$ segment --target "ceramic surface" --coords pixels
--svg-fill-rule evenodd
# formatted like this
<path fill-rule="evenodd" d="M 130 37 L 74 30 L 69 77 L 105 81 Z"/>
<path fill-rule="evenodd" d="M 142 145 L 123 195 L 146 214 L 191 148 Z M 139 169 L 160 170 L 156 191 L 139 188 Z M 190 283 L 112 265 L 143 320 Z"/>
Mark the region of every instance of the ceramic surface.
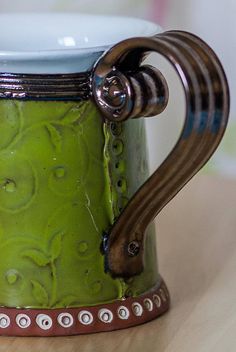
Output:
<path fill-rule="evenodd" d="M 64 335 L 114 330 L 146 322 L 164 313 L 169 307 L 169 293 L 157 269 L 155 234 L 152 225 L 153 219 L 161 210 L 205 163 L 219 144 L 227 124 L 229 109 L 229 95 L 227 81 L 221 65 L 211 48 L 195 35 L 181 31 L 171 31 L 152 36 L 161 28 L 145 21 L 126 18 L 62 15 L 50 16 L 41 14 L 22 17 L 2 15 L 0 19 L 3 26 L 12 21 L 7 36 L 2 36 L 3 49 L 0 53 L 0 120 L 1 131 L 0 152 L 0 245 L 1 249 L 0 268 L 0 334 L 27 336 L 41 336 Z M 168 87 L 164 77 L 156 68 L 142 64 L 148 50 L 162 55 L 173 65 L 182 82 L 186 95 L 186 114 L 184 127 L 176 146 L 163 163 L 149 178 L 144 123 L 142 116 L 150 117 L 165 110 L 168 100 Z M 120 41 L 131 36 L 136 38 Z M 114 43 L 121 41 L 105 52 Z"/>
<path fill-rule="evenodd" d="M 142 120 L 131 121 L 126 125 L 116 125 L 102 122 L 101 116 L 91 102 L 37 102 L 27 101 L 23 102 L 0 100 L 0 117 L 2 136 L 0 144 L 0 231 L 1 238 L 0 283 L 0 305 L 11 307 L 58 308 L 80 306 L 107 302 L 127 296 L 141 294 L 154 286 L 158 281 L 155 250 L 155 232 L 150 228 L 147 238 L 146 259 L 146 268 L 142 275 L 131 280 L 113 279 L 108 273 L 104 273 L 104 259 L 100 249 L 104 232 L 110 227 L 133 193 L 143 182 L 147 175 L 147 159 L 145 145 L 145 134 Z M 137 152 L 139 156 L 133 160 L 132 155 Z M 133 140 L 129 143 L 131 132 Z"/>
<path fill-rule="evenodd" d="M 0 53 L 0 72 L 29 73 L 67 73 L 82 72 L 91 68 L 94 63 L 106 49 L 118 42 L 129 37 L 153 35 L 161 31 L 160 27 L 153 23 L 143 20 L 126 17 L 110 16 L 102 16 L 75 14 L 35 14 L 23 13 L 19 14 L 1 14 L 0 17 L 2 28 L 8 28 L 0 33 L 0 40 L 1 44 Z"/>

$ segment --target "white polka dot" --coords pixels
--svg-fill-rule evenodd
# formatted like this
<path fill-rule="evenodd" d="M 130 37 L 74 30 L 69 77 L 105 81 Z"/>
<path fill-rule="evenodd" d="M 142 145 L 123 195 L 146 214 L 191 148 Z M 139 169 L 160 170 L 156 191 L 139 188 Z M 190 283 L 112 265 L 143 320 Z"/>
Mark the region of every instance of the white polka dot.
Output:
<path fill-rule="evenodd" d="M 113 319 L 113 314 L 110 310 L 106 309 L 100 309 L 98 313 L 98 316 L 101 321 L 105 323 L 110 323 Z"/>
<path fill-rule="evenodd" d="M 7 328 L 10 324 L 10 319 L 7 315 L 2 313 L 1 315 L 0 313 L 0 328 Z"/>
<path fill-rule="evenodd" d="M 69 313 L 62 313 L 58 315 L 57 320 L 60 325 L 65 328 L 67 328 L 73 325 L 74 320 L 72 315 Z"/>
<path fill-rule="evenodd" d="M 161 299 L 158 295 L 154 294 L 156 295 L 153 295 L 153 300 L 157 307 L 160 308 L 161 306 Z"/>
<path fill-rule="evenodd" d="M 125 320 L 129 318 L 130 313 L 127 307 L 123 306 L 120 306 L 118 309 L 118 315 L 120 319 Z"/>
<path fill-rule="evenodd" d="M 137 316 L 141 316 L 143 313 L 143 308 L 140 303 L 136 302 L 135 301 L 132 305 L 132 309 L 134 314 Z"/>
<path fill-rule="evenodd" d="M 17 325 L 21 328 L 26 328 L 30 326 L 31 322 L 31 320 L 29 316 L 25 314 L 18 314 L 16 317 L 16 321 Z"/>
<path fill-rule="evenodd" d="M 144 300 L 144 305 L 148 311 L 152 311 L 153 309 L 153 301 L 152 303 L 151 299 L 147 298 L 145 299 Z"/>
<path fill-rule="evenodd" d="M 37 324 L 41 329 L 46 330 L 50 329 L 52 326 L 52 321 L 51 317 L 45 314 L 38 314 L 36 318 L 36 322 Z"/>
<path fill-rule="evenodd" d="M 81 311 L 78 315 L 78 320 L 84 325 L 90 325 L 93 321 L 93 315 L 91 314 L 92 313 L 86 310 Z"/>

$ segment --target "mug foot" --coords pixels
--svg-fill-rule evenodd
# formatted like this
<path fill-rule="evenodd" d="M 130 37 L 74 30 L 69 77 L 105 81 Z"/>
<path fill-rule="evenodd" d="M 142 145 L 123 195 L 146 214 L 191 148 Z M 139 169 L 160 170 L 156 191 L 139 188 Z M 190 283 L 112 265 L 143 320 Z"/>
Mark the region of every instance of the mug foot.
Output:
<path fill-rule="evenodd" d="M 154 288 L 138 297 L 131 297 L 121 300 L 117 300 L 111 303 L 94 306 L 74 308 L 44 309 L 36 309 L 0 308 L 0 335 L 17 336 L 56 336 L 75 335 L 109 331 L 122 329 L 145 323 L 158 317 L 168 310 L 170 303 L 168 290 L 163 280 Z"/>

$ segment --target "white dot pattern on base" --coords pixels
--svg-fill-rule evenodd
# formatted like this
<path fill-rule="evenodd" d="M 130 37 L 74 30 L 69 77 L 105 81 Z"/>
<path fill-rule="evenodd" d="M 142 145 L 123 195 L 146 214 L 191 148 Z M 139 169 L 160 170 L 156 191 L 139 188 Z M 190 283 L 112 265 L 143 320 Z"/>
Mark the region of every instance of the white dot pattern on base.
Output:
<path fill-rule="evenodd" d="M 161 304 L 161 299 L 158 295 L 154 295 L 153 298 L 153 300 L 157 307 L 160 308 Z"/>
<path fill-rule="evenodd" d="M 25 314 L 18 314 L 16 317 L 16 323 L 19 327 L 25 329 L 23 328 L 28 328 L 31 324 L 31 320 L 29 316 Z"/>
<path fill-rule="evenodd" d="M 125 320 L 129 318 L 130 314 L 130 313 L 127 307 L 123 306 L 120 306 L 118 309 L 118 315 L 120 319 Z"/>
<path fill-rule="evenodd" d="M 132 304 L 132 308 L 133 312 L 136 316 L 141 316 L 143 313 L 143 308 L 140 303 L 136 302 Z"/>
<path fill-rule="evenodd" d="M 93 321 L 94 319 L 92 313 L 86 310 L 81 311 L 78 315 L 78 320 L 84 325 L 90 325 Z"/>
<path fill-rule="evenodd" d="M 57 320 L 59 324 L 60 325 L 65 328 L 67 328 L 73 325 L 74 320 L 72 315 L 69 313 L 62 313 L 58 315 Z"/>
<path fill-rule="evenodd" d="M 144 304 L 145 308 L 149 311 L 152 311 L 153 309 L 153 301 L 152 303 L 151 299 L 147 298 L 144 300 Z"/>
<path fill-rule="evenodd" d="M 36 322 L 39 327 L 44 330 L 47 330 L 51 328 L 52 326 L 52 320 L 50 316 L 45 314 L 38 314 L 36 318 Z"/>
<path fill-rule="evenodd" d="M 7 328 L 10 324 L 10 319 L 7 315 L 2 313 L 1 315 L 0 313 L 0 328 Z"/>
<path fill-rule="evenodd" d="M 159 310 L 162 309 L 164 303 L 167 302 L 169 297 L 167 292 L 163 289 L 162 290 L 158 289 L 158 291 L 154 292 L 150 295 L 140 299 L 125 302 L 121 305 L 117 305 L 117 304 L 106 307 L 102 307 L 97 310 L 93 307 L 82 310 L 69 309 L 66 311 L 59 310 L 56 315 L 48 310 L 48 314 L 38 312 L 36 316 L 30 316 L 30 312 L 27 314 L 16 312 L 15 316 L 10 314 L 0 313 L 0 330 L 10 327 L 13 331 L 15 326 L 28 332 L 36 323 L 39 329 L 47 331 L 52 327 L 51 334 L 55 335 L 54 331 L 60 328 L 67 329 L 71 327 L 73 330 L 73 334 L 76 333 L 77 326 L 78 323 L 84 326 L 88 326 L 94 323 L 96 327 L 99 322 L 102 327 L 103 324 L 103 329 L 106 324 L 118 324 L 119 328 L 123 327 L 122 321 L 124 321 L 124 327 L 129 325 L 129 319 L 131 323 L 136 316 L 138 325 L 139 318 L 142 321 L 147 321 L 148 316 L 155 318 Z M 89 331 L 94 328 L 90 327 Z"/>
<path fill-rule="evenodd" d="M 98 313 L 98 316 L 101 321 L 105 323 L 110 323 L 113 319 L 113 312 L 112 314 L 111 310 L 107 309 L 100 309 Z"/>

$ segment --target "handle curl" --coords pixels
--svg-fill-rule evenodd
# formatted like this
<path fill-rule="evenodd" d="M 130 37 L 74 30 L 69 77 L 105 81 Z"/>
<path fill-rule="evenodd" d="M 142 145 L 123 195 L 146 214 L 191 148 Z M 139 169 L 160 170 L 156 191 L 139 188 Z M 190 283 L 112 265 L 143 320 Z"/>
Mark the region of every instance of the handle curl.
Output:
<path fill-rule="evenodd" d="M 141 116 L 152 116 L 164 110 L 168 100 L 168 89 L 164 78 L 155 68 L 140 65 L 147 52 L 153 51 L 161 54 L 172 64 L 180 78 L 185 92 L 186 112 L 184 127 L 176 145 L 161 165 L 133 196 L 112 227 L 107 240 L 105 252 L 106 262 L 109 272 L 116 277 L 128 277 L 139 274 L 143 269 L 143 255 L 144 237 L 147 226 L 161 210 L 201 168 L 209 159 L 222 139 L 227 123 L 229 112 L 229 91 L 226 77 L 223 69 L 216 55 L 208 45 L 195 35 L 181 31 L 168 31 L 149 38 L 135 38 L 126 40 L 116 45 L 107 52 L 103 56 L 95 66 L 92 80 L 93 93 L 97 105 L 107 119 L 115 121 L 120 121 Z"/>

